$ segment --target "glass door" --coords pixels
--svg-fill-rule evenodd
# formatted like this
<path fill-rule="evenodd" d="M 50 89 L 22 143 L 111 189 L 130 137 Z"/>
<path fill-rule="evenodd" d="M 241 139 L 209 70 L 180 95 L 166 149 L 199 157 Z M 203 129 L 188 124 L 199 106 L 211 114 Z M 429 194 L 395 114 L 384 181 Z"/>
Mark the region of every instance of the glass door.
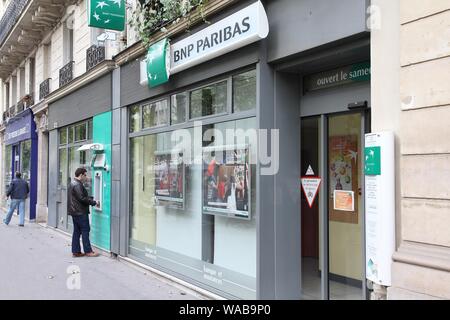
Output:
<path fill-rule="evenodd" d="M 321 199 L 320 189 L 314 189 L 318 182 L 311 180 L 311 186 L 307 187 L 305 183 L 305 179 L 315 179 L 322 177 L 322 172 L 320 164 L 321 154 L 320 150 L 321 132 L 322 123 L 320 117 L 302 118 L 301 125 L 301 166 L 302 182 L 301 205 L 301 247 L 302 267 L 302 297 L 305 299 L 322 299 L 322 260 L 319 252 L 322 230 L 320 221 Z"/>
<path fill-rule="evenodd" d="M 305 299 L 318 299 L 357 300 L 365 298 L 364 241 L 364 201 L 363 188 L 364 182 L 362 158 L 363 142 L 365 127 L 365 114 L 360 112 L 324 115 L 301 119 L 301 171 L 302 175 L 301 216 L 302 296 Z"/>
<path fill-rule="evenodd" d="M 329 298 L 340 300 L 357 300 L 363 298 L 363 284 L 365 276 L 363 271 L 364 263 L 362 238 L 364 234 L 363 216 L 364 212 L 362 197 L 363 177 L 361 161 L 362 147 L 362 117 L 360 113 L 336 115 L 328 116 L 327 152 L 328 158 L 328 251 L 329 271 L 328 275 L 329 285 Z"/>

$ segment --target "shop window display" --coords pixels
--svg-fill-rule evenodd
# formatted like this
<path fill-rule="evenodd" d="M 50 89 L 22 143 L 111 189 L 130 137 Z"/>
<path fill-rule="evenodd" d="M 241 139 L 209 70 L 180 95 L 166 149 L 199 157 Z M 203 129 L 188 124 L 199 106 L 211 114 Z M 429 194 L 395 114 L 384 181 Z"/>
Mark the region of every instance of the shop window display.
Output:
<path fill-rule="evenodd" d="M 231 296 L 250 299 L 256 298 L 256 166 L 256 135 L 234 136 L 234 141 L 221 141 L 220 137 L 227 137 L 227 129 L 247 133 L 257 128 L 256 117 L 204 125 L 200 128 L 194 128 L 184 120 L 186 108 L 185 102 L 190 102 L 190 117 L 198 117 L 226 112 L 228 83 L 234 78 L 181 94 L 172 95 L 170 99 L 170 124 L 185 123 L 183 130 L 192 138 L 183 142 L 172 137 L 177 133 L 173 131 L 150 134 L 143 133 L 130 138 L 130 192 L 129 255 L 136 260 L 173 272 Z M 138 108 L 130 107 L 130 132 L 137 134 L 135 122 L 147 104 L 143 102 Z M 208 188 L 208 183 L 215 180 L 215 189 Z M 189 101 L 182 97 L 190 97 Z"/>

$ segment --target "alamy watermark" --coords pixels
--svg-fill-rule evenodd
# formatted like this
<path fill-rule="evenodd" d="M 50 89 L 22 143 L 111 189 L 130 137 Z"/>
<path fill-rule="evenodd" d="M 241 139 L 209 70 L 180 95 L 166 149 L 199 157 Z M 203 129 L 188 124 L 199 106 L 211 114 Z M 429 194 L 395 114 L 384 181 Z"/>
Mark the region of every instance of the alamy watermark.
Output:
<path fill-rule="evenodd" d="M 226 150 L 245 147 L 248 148 L 251 155 L 248 160 L 249 164 L 260 165 L 260 175 L 274 175 L 278 173 L 279 167 L 279 129 L 274 129 L 270 130 L 249 128 L 248 129 L 234 128 L 221 129 L 215 128 L 210 128 L 205 130 L 201 121 L 195 121 L 193 130 L 183 129 L 176 130 L 171 133 L 171 140 L 173 147 L 169 151 L 174 154 L 182 152 L 183 156 L 183 162 L 187 165 L 193 164 L 200 165 L 203 163 L 203 147 L 213 147 L 219 150 L 222 148 Z"/>
<path fill-rule="evenodd" d="M 75 265 L 71 265 L 67 267 L 66 272 L 69 275 L 66 281 L 66 286 L 68 290 L 80 290 L 81 288 L 81 271 L 79 266 Z"/>

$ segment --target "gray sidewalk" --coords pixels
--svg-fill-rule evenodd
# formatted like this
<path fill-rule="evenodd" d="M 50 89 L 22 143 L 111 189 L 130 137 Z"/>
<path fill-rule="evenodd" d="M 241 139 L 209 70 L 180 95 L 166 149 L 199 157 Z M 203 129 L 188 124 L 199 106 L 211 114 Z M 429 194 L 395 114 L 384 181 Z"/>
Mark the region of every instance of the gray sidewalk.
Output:
<path fill-rule="evenodd" d="M 46 228 L 34 223 L 26 223 L 24 227 L 18 227 L 18 218 L 15 214 L 9 226 L 3 225 L 4 212 L 0 210 L 0 299 L 90 299 L 132 299 L 169 300 L 200 299 L 197 295 L 180 286 L 140 268 L 136 268 L 128 264 L 106 256 L 91 258 L 86 257 L 78 258 L 72 258 L 71 251 L 71 239 L 67 236 L 50 228 Z M 68 289 L 67 280 L 74 280 L 69 282 L 69 286 L 75 286 L 79 283 L 80 289 Z"/>

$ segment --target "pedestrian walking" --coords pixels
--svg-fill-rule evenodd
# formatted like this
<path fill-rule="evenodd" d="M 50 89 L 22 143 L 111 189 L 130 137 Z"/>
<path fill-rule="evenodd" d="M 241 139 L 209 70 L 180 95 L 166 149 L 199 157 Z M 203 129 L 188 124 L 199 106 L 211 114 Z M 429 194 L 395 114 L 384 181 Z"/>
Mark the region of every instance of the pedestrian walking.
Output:
<path fill-rule="evenodd" d="M 93 257 L 99 256 L 100 254 L 93 252 L 89 238 L 90 227 L 89 218 L 89 206 L 100 206 L 100 202 L 93 200 L 93 198 L 89 196 L 87 191 L 83 184 L 88 180 L 86 168 L 78 168 L 75 172 L 75 179 L 69 184 L 67 196 L 68 214 L 72 216 L 73 224 L 72 249 L 73 257 L 80 257 L 84 256 Z M 81 252 L 80 241 L 80 235 L 82 238 L 84 254 Z"/>
<path fill-rule="evenodd" d="M 24 226 L 25 214 L 25 201 L 28 196 L 29 192 L 29 186 L 27 182 L 23 179 L 21 173 L 17 171 L 15 174 L 15 178 L 11 183 L 7 191 L 6 198 L 10 197 L 10 203 L 9 210 L 5 219 L 3 220 L 4 224 L 9 225 L 13 214 L 17 207 L 19 214 L 19 226 L 22 227 Z"/>

